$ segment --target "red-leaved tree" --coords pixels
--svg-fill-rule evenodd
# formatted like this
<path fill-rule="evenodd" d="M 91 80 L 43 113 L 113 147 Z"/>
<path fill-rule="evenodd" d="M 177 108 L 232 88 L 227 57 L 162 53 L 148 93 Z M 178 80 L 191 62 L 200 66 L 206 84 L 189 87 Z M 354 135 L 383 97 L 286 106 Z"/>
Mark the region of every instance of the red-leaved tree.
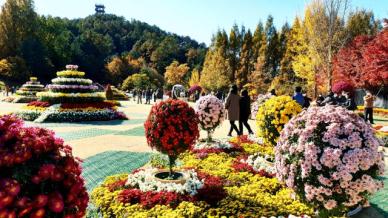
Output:
<path fill-rule="evenodd" d="M 364 64 L 362 69 L 363 73 L 364 71 L 363 78 L 365 82 L 365 86 L 375 87 L 388 86 L 388 28 L 386 28 L 381 32 L 371 41 L 367 45 L 363 51 L 363 56 Z"/>
<path fill-rule="evenodd" d="M 385 28 L 374 37 L 362 36 L 357 37 L 345 47 L 338 52 L 334 60 L 333 67 L 333 75 L 334 77 L 333 84 L 342 81 L 350 82 L 355 88 L 376 88 L 388 85 L 388 28 Z"/>
<path fill-rule="evenodd" d="M 362 36 L 358 36 L 346 46 L 338 51 L 334 59 L 333 64 L 333 84 L 340 82 L 347 82 L 351 83 L 355 87 L 360 88 L 364 86 L 363 71 L 364 66 L 363 52 L 366 46 L 373 38 L 363 35 Z"/>

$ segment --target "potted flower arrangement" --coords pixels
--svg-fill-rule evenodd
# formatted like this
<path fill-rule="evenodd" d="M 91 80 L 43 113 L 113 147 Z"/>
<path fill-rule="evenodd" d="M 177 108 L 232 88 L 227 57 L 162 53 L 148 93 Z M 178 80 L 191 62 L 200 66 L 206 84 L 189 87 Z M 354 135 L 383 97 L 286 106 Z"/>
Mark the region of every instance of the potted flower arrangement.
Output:
<path fill-rule="evenodd" d="M 384 170 L 383 154 L 377 150 L 382 144 L 375 136 L 372 127 L 366 123 L 356 114 L 341 107 L 326 106 L 324 107 L 311 107 L 294 118 L 284 127 L 277 145 L 275 157 L 277 177 L 296 192 L 301 198 L 318 209 L 319 217 L 341 216 L 350 210 L 367 203 L 368 197 L 383 187 L 383 183 L 378 176 L 383 174 Z"/>
<path fill-rule="evenodd" d="M 8 115 L 0 117 L 0 217 L 31 217 L 35 218 L 48 217 L 84 217 L 89 200 L 81 173 L 79 161 L 72 156 L 71 147 L 64 145 L 63 140 L 55 137 L 52 131 L 35 127 L 24 127 L 23 122 L 14 116 Z"/>
<path fill-rule="evenodd" d="M 214 142 L 212 135 L 215 129 L 224 121 L 225 117 L 225 111 L 224 106 L 221 100 L 219 100 L 216 96 L 212 95 L 208 95 L 202 97 L 196 102 L 195 109 L 197 115 L 198 115 L 200 127 L 207 132 L 207 138 L 205 142 L 210 143 Z"/>
<path fill-rule="evenodd" d="M 256 119 L 258 130 L 258 137 L 262 137 L 265 143 L 269 145 L 275 146 L 278 138 L 282 130 L 284 125 L 293 117 L 303 110 L 300 105 L 289 96 L 277 96 L 269 99 L 259 108 Z"/>
<path fill-rule="evenodd" d="M 161 172 L 154 175 L 160 179 L 175 180 L 179 180 L 184 177 L 182 173 L 173 172 L 173 167 L 179 154 L 189 149 L 199 137 L 198 119 L 193 108 L 191 108 L 185 101 L 174 99 L 168 99 L 153 106 L 147 119 L 144 125 L 147 142 L 150 147 L 168 155 L 169 159 L 169 172 Z"/>

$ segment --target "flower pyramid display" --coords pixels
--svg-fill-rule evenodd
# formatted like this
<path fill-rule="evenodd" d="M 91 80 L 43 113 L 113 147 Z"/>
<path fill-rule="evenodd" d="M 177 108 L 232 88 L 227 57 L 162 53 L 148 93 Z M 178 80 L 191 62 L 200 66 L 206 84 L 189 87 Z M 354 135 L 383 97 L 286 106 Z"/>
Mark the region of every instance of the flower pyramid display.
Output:
<path fill-rule="evenodd" d="M 372 127 L 356 114 L 341 107 L 327 106 L 323 107 L 311 107 L 292 119 L 289 123 L 285 125 L 276 148 L 276 161 L 277 177 L 300 195 L 302 199 L 309 203 L 319 210 L 321 217 L 342 216 L 351 209 L 366 204 L 369 197 L 383 187 L 383 181 L 378 176 L 384 173 L 384 164 L 383 153 L 378 151 L 378 147 L 383 145 L 375 136 Z"/>
<path fill-rule="evenodd" d="M 46 129 L 34 127 L 27 127 L 23 126 L 23 122 L 14 116 L 8 115 L 0 116 L 0 217 L 84 217 L 89 199 L 81 173 L 81 169 L 79 161 L 72 156 L 71 147 L 63 144 L 63 140 L 55 137 L 53 132 Z"/>
<path fill-rule="evenodd" d="M 44 91 L 44 86 L 38 81 L 36 77 L 30 77 L 30 81 L 29 81 L 22 85 L 22 87 L 15 92 L 17 93 L 13 96 L 8 98 L 12 103 L 28 103 L 34 101 L 36 101 L 38 99 L 36 95 L 39 92 Z"/>
<path fill-rule="evenodd" d="M 32 102 L 22 111 L 16 114 L 25 120 L 40 122 L 65 122 L 94 121 L 104 120 L 127 119 L 123 113 L 117 111 L 117 109 L 114 103 L 105 101 L 104 93 L 97 92 L 98 87 L 92 84 L 92 80 L 83 78 L 86 74 L 77 70 L 79 66 L 75 65 L 67 65 L 65 71 L 57 72 L 57 78 L 53 79 L 51 84 L 47 86 L 48 90 L 47 92 L 38 92 L 39 102 Z"/>

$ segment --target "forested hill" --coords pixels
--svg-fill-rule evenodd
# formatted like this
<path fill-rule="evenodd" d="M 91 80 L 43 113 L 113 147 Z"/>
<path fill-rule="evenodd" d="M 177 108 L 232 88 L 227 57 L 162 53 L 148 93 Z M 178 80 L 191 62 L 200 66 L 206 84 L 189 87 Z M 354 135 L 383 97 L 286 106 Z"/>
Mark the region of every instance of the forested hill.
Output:
<path fill-rule="evenodd" d="M 86 72 L 88 77 L 98 82 L 105 83 L 111 82 L 112 75 L 106 67 L 115 57 L 124 60 L 141 60 L 142 67 L 152 68 L 160 74 L 164 73 L 166 67 L 176 60 L 180 63 L 187 63 L 191 69 L 202 66 L 206 50 L 205 44 L 200 44 L 188 37 L 179 36 L 175 34 L 164 31 L 159 28 L 137 20 L 127 20 L 123 17 L 110 14 L 91 15 L 85 18 L 71 20 L 64 18 L 37 15 L 33 9 L 33 1 L 25 0 L 23 4 L 14 5 L 14 0 L 8 0 L 1 9 L 0 20 L 1 24 L 0 31 L 0 80 L 12 83 L 24 83 L 28 76 L 32 75 L 37 76 L 44 82 L 49 82 L 56 71 L 64 69 L 65 65 L 71 63 L 79 65 L 81 70 Z M 132 73 L 130 69 L 120 76 L 125 78 Z M 18 11 L 28 11 L 28 13 L 18 13 Z"/>

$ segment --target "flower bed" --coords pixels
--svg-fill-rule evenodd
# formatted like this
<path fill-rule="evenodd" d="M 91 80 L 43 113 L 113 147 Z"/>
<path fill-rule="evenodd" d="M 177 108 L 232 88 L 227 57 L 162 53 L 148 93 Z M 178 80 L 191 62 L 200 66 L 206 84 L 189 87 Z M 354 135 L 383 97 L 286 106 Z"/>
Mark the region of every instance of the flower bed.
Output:
<path fill-rule="evenodd" d="M 219 153 L 223 152 L 227 153 L 240 152 L 244 151 L 242 147 L 239 144 L 231 143 L 227 141 L 215 141 L 212 143 L 206 142 L 199 142 L 192 147 L 191 152 L 199 154 L 198 155 L 198 157 L 205 157 L 207 154 L 212 153 Z"/>
<path fill-rule="evenodd" d="M 78 78 L 54 78 L 56 79 L 52 79 L 52 83 L 55 84 L 62 85 L 60 84 L 67 85 L 73 85 L 71 84 L 78 85 L 91 85 L 93 83 L 92 80 L 88 79 Z"/>
<path fill-rule="evenodd" d="M 48 102 L 52 104 L 65 103 L 77 103 L 98 102 L 102 102 L 105 98 L 104 93 L 75 93 L 47 92 L 39 92 L 38 94 L 37 92 L 37 97 L 41 100 L 39 101 L 44 101 Z"/>
<path fill-rule="evenodd" d="M 197 173 L 197 178 L 201 181 L 195 184 L 205 184 L 193 195 L 187 195 L 192 186 L 187 186 L 185 190 L 178 193 L 170 190 L 177 190 L 172 187 L 162 188 L 158 192 L 158 186 L 153 183 L 142 186 L 143 191 L 139 189 L 139 184 L 143 185 L 143 182 L 135 182 L 128 184 L 128 175 L 119 175 L 108 177 L 103 184 L 95 189 L 91 195 L 92 201 L 103 216 L 112 217 L 219 217 L 256 217 L 287 216 L 291 214 L 307 217 L 313 214 L 313 209 L 293 198 L 293 192 L 285 187 L 275 178 L 267 178 L 271 176 L 243 171 L 237 171 L 234 167 L 234 163 L 241 158 L 225 153 L 210 153 L 205 157 L 199 159 L 195 153 L 188 152 L 180 155 L 179 159 L 180 165 L 176 170 L 192 170 Z M 248 140 L 246 136 L 230 140 L 234 143 L 253 153 L 261 152 L 273 154 L 273 147 L 258 144 Z M 130 181 L 147 181 L 144 176 L 133 180 L 133 176 L 137 171 L 129 175 Z M 243 155 L 248 153 L 242 152 Z"/>
<path fill-rule="evenodd" d="M 60 85 L 52 84 L 47 86 L 48 89 L 53 92 L 70 93 L 75 93 L 73 92 L 84 93 L 93 92 L 98 90 L 98 87 L 94 85 Z"/>
<path fill-rule="evenodd" d="M 23 110 L 16 113 L 16 115 L 24 120 L 28 121 L 43 122 L 62 122 L 64 121 L 69 122 L 92 121 L 102 121 L 113 120 L 117 119 L 124 120 L 128 119 L 125 114 L 116 110 L 116 106 L 111 102 L 81 103 L 75 104 L 67 103 L 52 105 L 47 102 L 34 101 L 28 104 L 27 106 L 23 107 Z"/>
<path fill-rule="evenodd" d="M 388 109 L 380 108 L 374 108 L 373 110 L 374 114 L 376 114 L 386 118 L 388 118 Z M 357 106 L 357 110 L 358 112 L 362 112 L 363 114 L 364 110 L 364 106 Z"/>
<path fill-rule="evenodd" d="M 0 117 L 0 170 L 1 174 L 0 179 L 0 217 L 84 217 L 89 200 L 81 173 L 81 168 L 78 160 L 72 156 L 71 147 L 63 144 L 63 140 L 55 137 L 53 132 L 49 130 L 35 127 L 24 127 L 22 121 L 13 116 L 8 115 Z"/>
<path fill-rule="evenodd" d="M 239 158 L 234 162 L 233 167 L 236 171 L 241 172 L 245 171 L 250 172 L 254 174 L 259 174 L 266 177 L 271 178 L 275 177 L 276 173 L 276 170 L 274 164 L 274 157 L 266 155 L 264 155 L 258 152 L 258 153 L 245 157 L 241 157 Z"/>

